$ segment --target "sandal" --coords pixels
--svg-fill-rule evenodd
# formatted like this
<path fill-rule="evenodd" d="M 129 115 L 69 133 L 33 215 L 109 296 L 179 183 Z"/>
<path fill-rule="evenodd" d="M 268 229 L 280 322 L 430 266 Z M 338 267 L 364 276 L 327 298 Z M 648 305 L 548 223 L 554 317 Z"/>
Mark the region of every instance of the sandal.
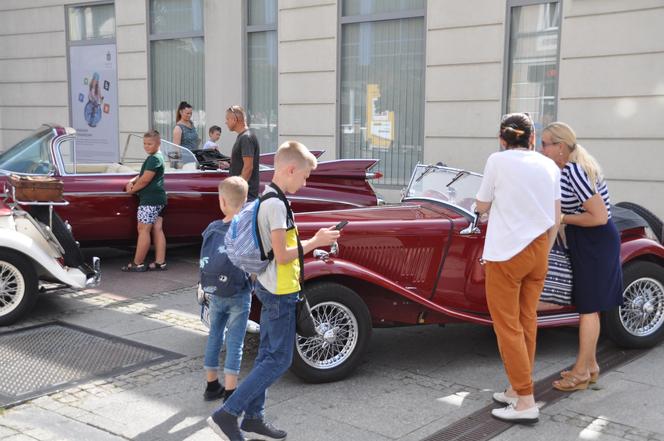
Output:
<path fill-rule="evenodd" d="M 121 271 L 126 272 L 143 272 L 147 271 L 147 267 L 143 263 L 139 264 L 133 263 L 135 262 L 131 262 L 121 268 Z"/>
<path fill-rule="evenodd" d="M 598 378 L 599 374 L 599 370 L 597 371 L 591 371 L 590 373 L 590 377 L 589 384 L 593 384 L 597 383 Z M 565 378 L 571 375 L 573 375 L 571 370 L 565 370 L 560 372 L 560 377 Z"/>
<path fill-rule="evenodd" d="M 570 372 L 568 376 L 564 377 L 560 380 L 553 381 L 553 387 L 558 390 L 568 392 L 579 390 L 584 390 L 588 388 L 590 381 L 590 376 L 584 379 L 579 378 Z"/>
<path fill-rule="evenodd" d="M 160 263 L 159 263 L 155 261 L 155 262 L 150 263 L 148 266 L 148 270 L 153 271 L 164 271 L 168 270 L 166 262 Z"/>

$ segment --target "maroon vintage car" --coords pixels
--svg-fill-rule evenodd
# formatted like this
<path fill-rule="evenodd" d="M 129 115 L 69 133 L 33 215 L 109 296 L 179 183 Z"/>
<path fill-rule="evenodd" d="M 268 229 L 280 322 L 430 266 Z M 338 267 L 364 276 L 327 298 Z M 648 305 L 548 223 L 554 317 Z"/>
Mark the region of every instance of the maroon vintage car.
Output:
<path fill-rule="evenodd" d="M 77 163 L 75 151 L 76 134 L 73 129 L 52 125 L 44 125 L 31 135 L 0 155 L 0 173 L 52 174 L 64 181 L 65 197 L 71 204 L 57 209 L 58 214 L 70 223 L 76 237 L 83 245 L 135 243 L 137 197 L 124 192 L 125 183 L 139 171 L 144 158 L 141 136 L 129 135 L 118 163 Z M 165 186 L 168 194 L 167 221 L 164 229 L 169 242 L 200 241 L 200 234 L 211 221 L 219 217 L 217 184 L 228 175 L 228 170 L 203 168 L 191 151 L 163 140 L 162 151 L 166 157 Z M 371 159 L 321 161 L 307 182 L 307 187 L 291 198 L 294 211 L 332 210 L 353 207 L 375 206 L 380 202 L 369 181 L 380 177 L 380 173 L 370 172 L 378 161 Z M 262 185 L 271 181 L 273 170 L 273 153 L 262 156 L 260 177 Z M 0 175 L 0 187 L 6 177 Z"/>
<path fill-rule="evenodd" d="M 343 379 L 358 365 L 366 349 L 373 327 L 470 322 L 485 325 L 491 324 L 485 297 L 483 268 L 480 262 L 487 223 L 477 220 L 472 206 L 482 177 L 478 174 L 446 167 L 421 165 L 416 167 L 401 204 L 326 212 L 298 214 L 297 221 L 302 237 L 310 237 L 318 229 L 348 219 L 335 253 L 318 250 L 305 263 L 306 284 L 305 289 L 318 325 L 319 336 L 312 338 L 298 337 L 296 353 L 292 369 L 300 377 L 313 383 Z M 617 344 L 629 347 L 649 347 L 664 338 L 664 248 L 645 221 L 630 211 L 616 207 L 612 213 L 622 235 L 622 257 L 624 273 L 624 306 L 603 315 L 603 329 Z M 573 308 L 550 305 L 554 308 L 540 308 L 538 321 L 540 327 L 575 325 L 579 319 Z"/>

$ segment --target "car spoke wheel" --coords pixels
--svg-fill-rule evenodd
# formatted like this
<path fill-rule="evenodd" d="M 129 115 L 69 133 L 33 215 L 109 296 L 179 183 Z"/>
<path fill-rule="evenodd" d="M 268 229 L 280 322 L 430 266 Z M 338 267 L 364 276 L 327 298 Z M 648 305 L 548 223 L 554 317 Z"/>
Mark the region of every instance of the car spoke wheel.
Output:
<path fill-rule="evenodd" d="M 371 317 L 367 306 L 357 293 L 348 287 L 337 283 L 325 282 L 316 282 L 306 286 L 305 293 L 310 305 L 319 335 L 309 338 L 297 335 L 291 370 L 304 381 L 318 383 L 335 381 L 345 378 L 359 365 L 367 348 L 372 329 Z"/>
<path fill-rule="evenodd" d="M 337 302 L 323 302 L 312 307 L 312 315 L 315 321 L 317 330 L 319 335 L 309 338 L 297 336 L 297 351 L 305 363 L 317 369 L 329 369 L 334 368 L 342 364 L 350 357 L 358 342 L 358 326 L 357 319 L 349 308 Z"/>
<path fill-rule="evenodd" d="M 37 299 L 38 279 L 34 268 L 31 262 L 23 255 L 15 251 L 4 248 L 0 250 L 0 326 L 8 325 L 14 322 L 29 311 L 34 305 Z"/>
<path fill-rule="evenodd" d="M 619 308 L 620 319 L 626 331 L 635 336 L 640 337 L 648 336 L 660 329 L 664 323 L 664 286 L 659 281 L 652 278 L 642 278 L 634 281 L 626 288 L 623 295 L 624 301 L 623 306 Z"/>
<path fill-rule="evenodd" d="M 625 264 L 623 271 L 623 305 L 612 310 L 602 313 L 602 329 L 617 345 L 628 348 L 649 348 L 660 342 L 664 337 L 664 267 L 656 263 L 647 261 L 636 261 Z"/>
<path fill-rule="evenodd" d="M 16 266 L 9 262 L 5 261 L 0 261 L 0 316 L 4 316 L 10 313 L 20 305 L 25 295 L 25 282 L 23 276 Z"/>

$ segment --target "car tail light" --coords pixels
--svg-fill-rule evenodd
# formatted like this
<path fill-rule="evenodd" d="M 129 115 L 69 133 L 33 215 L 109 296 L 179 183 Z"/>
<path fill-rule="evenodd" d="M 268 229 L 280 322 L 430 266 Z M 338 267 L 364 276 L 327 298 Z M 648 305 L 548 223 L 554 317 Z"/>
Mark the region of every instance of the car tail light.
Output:
<path fill-rule="evenodd" d="M 376 172 L 367 172 L 366 175 L 366 179 L 379 179 L 383 177 L 383 173 L 378 171 Z"/>

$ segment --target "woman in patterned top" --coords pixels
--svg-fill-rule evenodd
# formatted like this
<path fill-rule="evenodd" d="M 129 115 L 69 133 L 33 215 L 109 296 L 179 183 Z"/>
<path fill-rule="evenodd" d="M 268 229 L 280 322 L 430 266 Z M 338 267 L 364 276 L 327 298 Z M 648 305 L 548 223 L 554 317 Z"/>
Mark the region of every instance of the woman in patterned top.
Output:
<path fill-rule="evenodd" d="M 561 169 L 561 224 L 565 231 L 570 252 L 573 272 L 573 300 L 580 316 L 579 331 L 579 350 L 575 364 L 571 370 L 561 372 L 561 379 L 553 383 L 555 388 L 565 391 L 584 389 L 597 380 L 599 368 L 596 358 L 596 351 L 600 330 L 600 313 L 622 305 L 622 272 L 620 258 L 620 235 L 611 218 L 610 201 L 608 190 L 598 163 L 581 145 L 577 144 L 575 132 L 565 123 L 553 122 L 542 131 L 542 153 L 554 160 Z"/>

